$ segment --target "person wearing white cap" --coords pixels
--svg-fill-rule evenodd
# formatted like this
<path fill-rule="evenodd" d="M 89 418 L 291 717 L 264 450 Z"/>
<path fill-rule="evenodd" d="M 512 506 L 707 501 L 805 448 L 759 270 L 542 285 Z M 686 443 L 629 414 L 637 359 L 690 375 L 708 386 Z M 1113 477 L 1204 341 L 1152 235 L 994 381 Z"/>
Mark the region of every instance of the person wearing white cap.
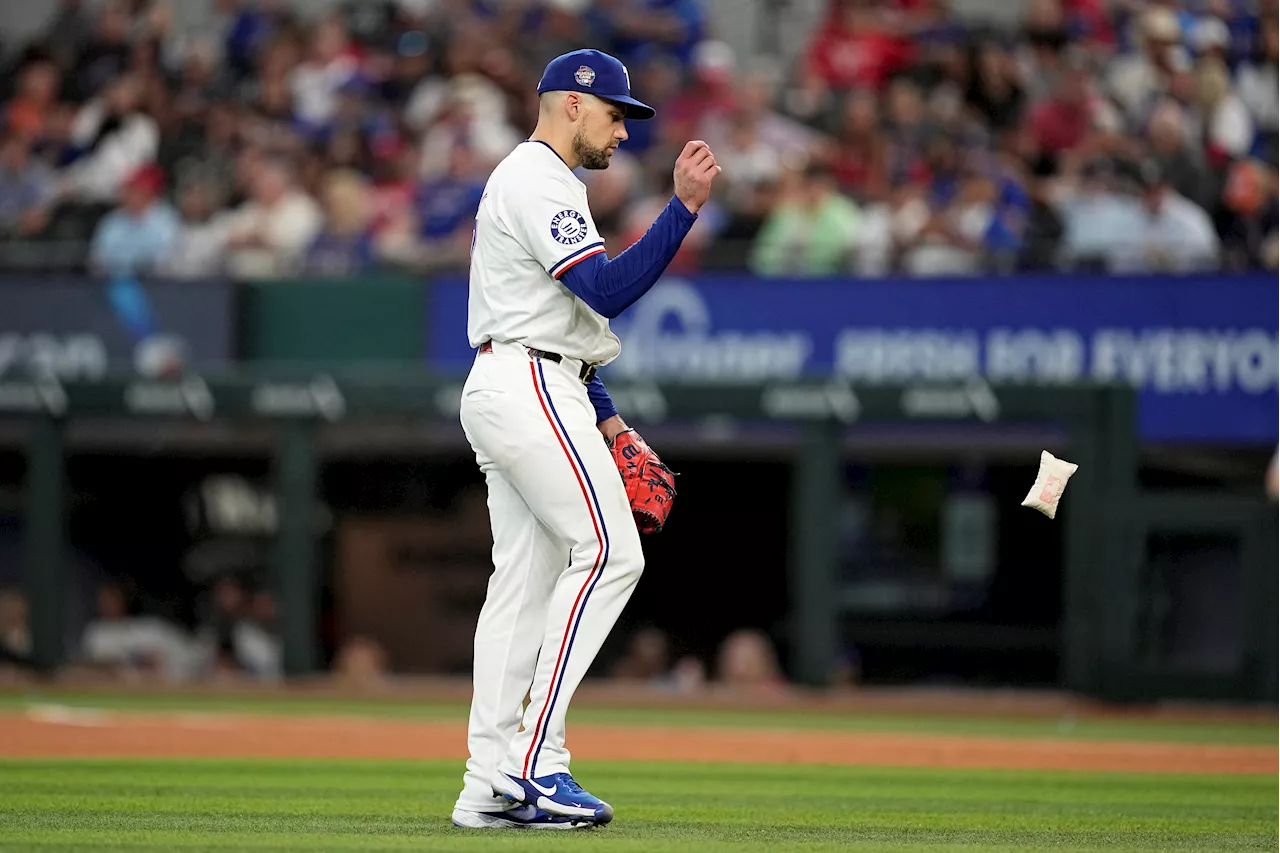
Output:
<path fill-rule="evenodd" d="M 1168 90 L 1168 77 L 1178 48 L 1182 48 L 1183 36 L 1177 15 L 1167 8 L 1152 7 L 1140 18 L 1135 35 L 1139 48 L 1134 54 L 1117 59 L 1108 74 L 1108 88 L 1131 120 L 1138 118 L 1153 92 Z"/>

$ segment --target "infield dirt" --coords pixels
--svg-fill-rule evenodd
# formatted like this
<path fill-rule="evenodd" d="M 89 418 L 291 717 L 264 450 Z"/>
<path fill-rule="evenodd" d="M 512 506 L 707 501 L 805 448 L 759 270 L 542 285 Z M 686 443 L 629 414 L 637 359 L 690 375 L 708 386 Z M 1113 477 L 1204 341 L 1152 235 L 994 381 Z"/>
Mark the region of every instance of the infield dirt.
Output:
<path fill-rule="evenodd" d="M 575 759 L 597 760 L 737 762 L 969 768 L 1196 773 L 1275 773 L 1280 753 L 1276 747 L 1040 739 L 918 734 L 862 733 L 765 729 L 574 725 L 571 720 L 568 745 Z M 389 720 L 346 717 L 294 717 L 230 713 L 208 714 L 137 714 L 54 707 L 0 715 L 0 757 L 161 757 L 431 759 L 465 758 L 465 725 L 459 722 Z"/>

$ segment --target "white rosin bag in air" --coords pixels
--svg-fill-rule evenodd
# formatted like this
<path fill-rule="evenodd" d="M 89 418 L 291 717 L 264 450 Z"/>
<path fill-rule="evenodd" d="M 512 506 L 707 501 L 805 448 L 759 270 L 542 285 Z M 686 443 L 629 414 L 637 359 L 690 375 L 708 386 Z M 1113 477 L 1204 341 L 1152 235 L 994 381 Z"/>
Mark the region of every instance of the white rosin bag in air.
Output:
<path fill-rule="evenodd" d="M 1022 506 L 1034 508 L 1051 519 L 1055 517 L 1059 500 L 1065 489 L 1068 479 L 1078 470 L 1078 465 L 1059 459 L 1046 451 L 1042 451 L 1038 476 L 1032 488 L 1022 502 Z"/>

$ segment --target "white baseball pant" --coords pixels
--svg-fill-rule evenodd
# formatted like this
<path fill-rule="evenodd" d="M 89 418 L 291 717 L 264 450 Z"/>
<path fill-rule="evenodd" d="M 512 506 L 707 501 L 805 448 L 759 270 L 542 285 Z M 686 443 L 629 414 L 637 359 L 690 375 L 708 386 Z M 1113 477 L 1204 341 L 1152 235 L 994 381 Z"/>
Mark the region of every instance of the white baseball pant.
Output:
<path fill-rule="evenodd" d="M 521 345 L 493 343 L 492 352 L 478 354 L 462 391 L 461 423 L 486 479 L 493 540 L 493 570 L 475 634 L 472 701 L 468 733 L 469 758 L 457 809 L 490 812 L 510 805 L 492 794 L 491 781 L 500 771 L 528 779 L 568 771 L 570 755 L 565 745 L 565 714 L 575 691 L 634 590 L 644 567 L 641 543 L 618 471 L 596 425 L 596 415 L 577 372 L 581 363 L 570 358 L 561 363 L 531 357 Z M 531 698 L 522 714 L 526 692 Z"/>

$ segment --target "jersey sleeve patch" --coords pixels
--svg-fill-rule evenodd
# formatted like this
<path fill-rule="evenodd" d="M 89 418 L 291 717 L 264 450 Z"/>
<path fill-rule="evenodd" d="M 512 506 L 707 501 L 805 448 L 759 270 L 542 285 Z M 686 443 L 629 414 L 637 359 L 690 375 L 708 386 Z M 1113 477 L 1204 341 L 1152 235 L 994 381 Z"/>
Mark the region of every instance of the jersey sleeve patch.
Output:
<path fill-rule="evenodd" d="M 588 233 L 587 221 L 583 215 L 576 210 L 566 209 L 556 214 L 552 219 L 550 225 L 551 236 L 560 244 L 566 246 L 573 246 L 583 241 Z"/>

